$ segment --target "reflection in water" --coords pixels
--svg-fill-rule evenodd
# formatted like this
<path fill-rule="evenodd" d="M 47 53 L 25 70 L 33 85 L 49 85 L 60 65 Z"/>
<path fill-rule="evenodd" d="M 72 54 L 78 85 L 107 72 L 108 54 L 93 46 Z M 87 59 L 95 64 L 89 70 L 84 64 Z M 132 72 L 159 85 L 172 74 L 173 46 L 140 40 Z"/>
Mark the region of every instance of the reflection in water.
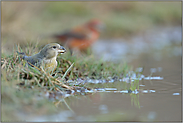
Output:
<path fill-rule="evenodd" d="M 131 98 L 131 105 L 135 105 L 136 107 L 140 108 L 139 99 L 139 95 L 137 94 L 132 94 L 134 93 L 130 94 Z"/>
<path fill-rule="evenodd" d="M 157 112 L 149 112 L 148 117 L 149 120 L 154 120 L 155 119 L 157 114 L 155 113 Z"/>
<path fill-rule="evenodd" d="M 107 105 L 101 105 L 100 104 L 99 109 L 101 112 L 99 113 L 104 114 L 108 113 L 108 109 Z"/>

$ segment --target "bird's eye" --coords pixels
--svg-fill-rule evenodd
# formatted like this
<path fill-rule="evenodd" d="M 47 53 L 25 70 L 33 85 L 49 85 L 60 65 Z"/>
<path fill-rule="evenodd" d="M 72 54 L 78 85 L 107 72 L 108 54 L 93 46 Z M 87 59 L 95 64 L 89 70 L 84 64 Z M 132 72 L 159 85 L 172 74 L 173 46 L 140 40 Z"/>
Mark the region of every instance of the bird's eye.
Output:
<path fill-rule="evenodd" d="M 54 50 L 56 47 L 57 46 L 53 46 Z"/>

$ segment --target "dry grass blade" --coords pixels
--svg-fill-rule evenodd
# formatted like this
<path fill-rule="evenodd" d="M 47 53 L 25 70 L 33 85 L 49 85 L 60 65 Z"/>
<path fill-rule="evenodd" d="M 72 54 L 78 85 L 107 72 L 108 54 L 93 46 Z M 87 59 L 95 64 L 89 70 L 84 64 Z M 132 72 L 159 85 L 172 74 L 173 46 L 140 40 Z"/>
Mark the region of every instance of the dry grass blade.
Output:
<path fill-rule="evenodd" d="M 58 80 L 59 79 L 53 78 L 50 74 L 49 76 L 57 82 L 59 82 L 55 84 L 61 85 L 61 86 L 66 88 L 70 90 L 73 90 L 74 88 L 67 85 Z"/>
<path fill-rule="evenodd" d="M 51 84 L 53 86 L 54 86 L 48 75 L 44 70 L 42 67 L 40 67 L 42 72 L 44 73 Z"/>
<path fill-rule="evenodd" d="M 4 69 L 7 63 L 8 63 L 5 59 L 3 66 L 2 64 L 1 69 Z"/>
<path fill-rule="evenodd" d="M 49 73 L 47 73 L 43 70 L 43 68 L 41 69 L 35 66 L 36 66 L 28 62 L 31 66 L 35 67 L 37 69 L 46 75 L 47 78 L 49 79 L 53 86 L 53 84 L 52 81 L 50 80 L 50 78 L 56 81 L 56 82 L 59 82 L 54 84 L 55 84 L 61 85 L 63 87 L 67 88 L 67 89 L 71 90 L 74 89 L 75 89 L 66 85 L 57 79 L 52 76 Z M 73 64 L 70 67 L 71 68 Z M 66 71 L 67 72 L 68 70 Z M 49 77 L 51 77 L 49 78 Z"/>

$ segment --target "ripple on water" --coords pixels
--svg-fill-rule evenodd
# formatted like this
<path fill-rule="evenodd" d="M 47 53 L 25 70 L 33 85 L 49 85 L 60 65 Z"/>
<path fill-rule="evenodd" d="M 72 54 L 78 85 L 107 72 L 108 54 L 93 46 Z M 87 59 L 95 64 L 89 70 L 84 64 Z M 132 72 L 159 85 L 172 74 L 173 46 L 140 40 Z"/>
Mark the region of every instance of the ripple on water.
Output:
<path fill-rule="evenodd" d="M 173 95 L 180 95 L 180 93 L 173 93 Z"/>
<path fill-rule="evenodd" d="M 148 80 L 163 80 L 163 77 L 156 76 L 158 77 L 146 77 L 143 79 Z"/>

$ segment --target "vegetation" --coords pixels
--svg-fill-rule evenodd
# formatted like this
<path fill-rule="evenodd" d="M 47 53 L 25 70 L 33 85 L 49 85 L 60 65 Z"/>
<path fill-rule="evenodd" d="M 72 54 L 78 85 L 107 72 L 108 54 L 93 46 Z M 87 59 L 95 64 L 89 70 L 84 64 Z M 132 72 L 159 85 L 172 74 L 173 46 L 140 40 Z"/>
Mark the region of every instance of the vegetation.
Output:
<path fill-rule="evenodd" d="M 54 71 L 51 75 L 45 72 L 44 69 L 39 68 L 35 67 L 26 66 L 26 61 L 22 60 L 20 56 L 14 51 L 14 54 L 13 54 L 9 56 L 5 56 L 2 54 L 1 62 L 2 76 L 2 81 L 12 81 L 16 80 L 23 85 L 27 86 L 36 85 L 40 87 L 44 87 L 46 86 L 48 90 L 58 90 L 58 85 L 59 85 L 68 89 L 71 89 L 69 84 L 67 81 L 70 80 L 76 81 L 78 78 L 85 80 L 87 78 L 91 79 L 106 80 L 109 78 L 123 78 L 127 73 L 130 69 L 126 64 L 122 63 L 121 64 L 117 63 L 105 62 L 101 59 L 102 60 L 96 60 L 92 55 L 86 56 L 88 55 L 78 56 L 71 56 L 69 52 L 58 57 L 57 62 L 58 60 L 58 66 L 55 72 Z M 19 47 L 17 47 L 17 50 L 27 51 L 31 51 L 34 55 L 33 51 L 39 52 L 37 46 L 27 46 L 26 48 L 22 49 Z M 55 86 L 53 85 L 57 85 L 57 89 Z"/>
<path fill-rule="evenodd" d="M 68 93 L 69 90 L 74 90 L 76 91 L 82 89 L 89 89 L 89 90 L 100 87 L 112 87 L 120 89 L 133 89 L 129 86 L 123 86 L 122 82 L 115 84 L 110 83 L 98 84 L 101 86 L 95 86 L 88 84 L 90 83 L 85 83 L 77 84 L 79 78 L 83 80 L 87 80 L 88 78 L 97 80 L 105 80 L 107 81 L 110 77 L 116 80 L 125 76 L 130 69 L 130 67 L 123 63 L 117 64 L 109 62 L 105 62 L 101 59 L 102 60 L 97 60 L 91 55 L 75 56 L 71 56 L 69 52 L 58 57 L 57 62 L 58 60 L 58 66 L 55 72 L 51 75 L 44 72 L 44 69 L 33 67 L 26 66 L 26 62 L 14 51 L 13 50 L 13 54 L 9 56 L 2 54 L 1 62 L 2 90 L 3 120 L 7 120 L 9 115 L 13 118 L 15 118 L 14 113 L 7 113 L 10 111 L 14 112 L 15 107 L 21 111 L 25 111 L 24 106 L 30 105 L 29 109 L 30 108 L 35 108 L 35 111 L 42 110 L 44 103 L 49 103 L 45 105 L 51 105 L 49 101 L 44 99 L 40 100 L 37 100 L 32 97 L 40 95 L 39 96 L 43 93 L 42 97 L 45 97 L 45 93 L 48 92 L 53 94 L 58 93 L 63 94 Z M 38 52 L 38 46 L 30 45 L 21 49 L 18 45 L 16 49 L 22 51 L 31 51 L 27 54 L 30 54 L 34 52 Z M 50 110 L 48 107 L 46 110 L 49 110 L 49 113 L 56 110 L 51 106 L 54 109 Z M 80 94 L 87 94 L 87 92 L 79 93 Z M 137 87 L 133 87 L 134 89 L 139 88 Z M 13 104 L 13 107 L 9 106 Z M 68 81 L 72 80 L 72 82 Z"/>
<path fill-rule="evenodd" d="M 32 55 L 38 52 L 43 45 L 55 41 L 49 37 L 49 36 L 55 33 L 61 32 L 78 25 L 84 23 L 90 19 L 97 18 L 103 21 L 106 26 L 105 30 L 101 35 L 101 39 L 111 39 L 124 37 L 128 38 L 130 36 L 145 32 L 148 29 L 153 28 L 156 26 L 172 26 L 181 25 L 181 2 L 60 2 L 10 2 L 2 1 L 2 24 L 1 73 L 1 78 L 2 114 L 2 121 L 14 121 L 20 119 L 16 116 L 20 113 L 25 112 L 29 115 L 34 112 L 36 114 L 47 114 L 58 113 L 55 106 L 44 96 L 49 94 L 48 98 L 54 97 L 54 104 L 57 100 L 55 96 L 58 92 L 62 94 L 68 93 L 71 94 L 71 90 L 77 90 L 86 89 L 91 90 L 95 88 L 117 88 L 117 90 L 127 89 L 130 92 L 139 88 L 139 79 L 129 83 L 118 82 L 98 84 L 87 83 L 80 82 L 78 85 L 77 81 L 88 81 L 89 79 L 110 81 L 112 79 L 116 81 L 127 76 L 128 72 L 132 71 L 132 67 L 122 62 L 120 63 L 113 63 L 104 61 L 102 59 L 97 59 L 92 55 L 71 56 L 69 52 L 57 57 L 58 66 L 55 72 L 51 75 L 49 75 L 42 70 L 38 70 L 37 68 L 29 67 L 25 66 L 26 62 L 21 59 L 16 52 L 18 50 L 24 52 L 28 55 Z M 132 94 L 134 105 L 139 106 L 136 95 Z M 116 113 L 112 119 L 116 119 Z M 97 121 L 101 121 L 100 116 Z M 80 95 L 84 93 L 76 93 Z M 59 97 L 64 99 L 64 96 Z"/>

